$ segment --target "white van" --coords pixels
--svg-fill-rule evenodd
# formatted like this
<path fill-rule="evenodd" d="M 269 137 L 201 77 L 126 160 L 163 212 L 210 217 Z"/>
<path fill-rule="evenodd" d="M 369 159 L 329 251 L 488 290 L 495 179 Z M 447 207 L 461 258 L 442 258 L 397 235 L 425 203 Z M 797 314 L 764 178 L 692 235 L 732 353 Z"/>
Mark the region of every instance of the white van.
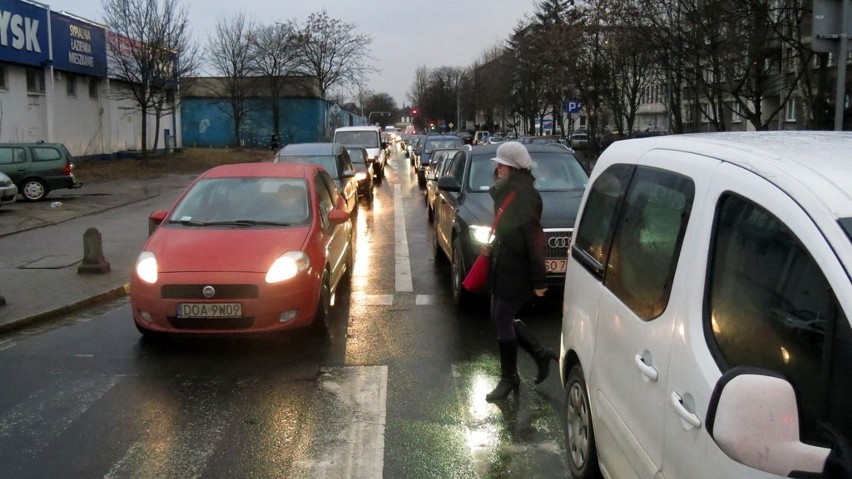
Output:
<path fill-rule="evenodd" d="M 701 478 L 851 477 L 852 407 L 852 132 L 777 131 L 664 136 L 615 142 L 598 158 L 582 201 L 570 248 L 564 296 L 560 365 L 565 394 L 565 437 L 572 477 L 643 478 Z"/>
<path fill-rule="evenodd" d="M 342 127 L 335 130 L 333 142 L 342 144 L 345 146 L 358 146 L 363 147 L 367 150 L 368 156 L 368 160 L 373 162 L 374 170 L 378 178 L 384 177 L 384 168 L 386 164 L 386 156 L 383 151 L 388 147 L 387 142 L 382 142 L 382 131 L 380 127 L 376 126 L 352 126 L 350 127 Z"/>

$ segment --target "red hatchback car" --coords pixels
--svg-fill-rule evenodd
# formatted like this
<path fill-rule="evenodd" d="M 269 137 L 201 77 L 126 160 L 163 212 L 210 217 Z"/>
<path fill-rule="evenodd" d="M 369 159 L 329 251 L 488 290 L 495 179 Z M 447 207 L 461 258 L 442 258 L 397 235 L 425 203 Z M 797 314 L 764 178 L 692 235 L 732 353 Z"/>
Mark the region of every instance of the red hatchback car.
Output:
<path fill-rule="evenodd" d="M 307 164 L 252 163 L 221 166 L 208 170 L 192 182 L 169 211 L 156 211 L 149 218 L 158 225 L 145 244 L 132 273 L 130 299 L 135 325 L 144 336 L 166 333 L 207 334 L 269 332 L 311 326 L 321 331 L 327 331 L 332 300 L 337 289 L 350 280 L 353 262 L 352 229 L 350 218 L 330 176 L 323 168 Z"/>

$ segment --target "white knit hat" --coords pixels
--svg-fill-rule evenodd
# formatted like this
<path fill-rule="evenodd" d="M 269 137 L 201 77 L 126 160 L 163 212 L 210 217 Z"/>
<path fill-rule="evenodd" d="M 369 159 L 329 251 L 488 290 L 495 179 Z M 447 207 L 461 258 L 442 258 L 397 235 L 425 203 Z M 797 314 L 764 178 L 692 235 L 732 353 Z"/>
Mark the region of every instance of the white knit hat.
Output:
<path fill-rule="evenodd" d="M 496 157 L 490 160 L 518 169 L 530 169 L 532 160 L 525 146 L 517 141 L 508 141 L 502 143 L 498 148 L 496 152 Z"/>

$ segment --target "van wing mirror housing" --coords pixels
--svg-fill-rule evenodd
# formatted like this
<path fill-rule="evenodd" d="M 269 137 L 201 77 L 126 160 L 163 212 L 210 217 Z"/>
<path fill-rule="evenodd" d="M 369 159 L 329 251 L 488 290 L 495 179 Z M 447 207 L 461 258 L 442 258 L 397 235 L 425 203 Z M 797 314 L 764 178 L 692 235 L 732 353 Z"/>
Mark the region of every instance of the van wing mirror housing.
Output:
<path fill-rule="evenodd" d="M 784 378 L 771 371 L 741 367 L 730 370 L 721 377 L 714 388 L 707 415 L 707 430 L 722 451 L 732 459 L 747 466 L 769 473 L 787 477 L 793 472 L 819 473 L 824 470 L 830 449 L 801 443 L 799 433 L 799 414 L 795 392 L 791 384 Z"/>

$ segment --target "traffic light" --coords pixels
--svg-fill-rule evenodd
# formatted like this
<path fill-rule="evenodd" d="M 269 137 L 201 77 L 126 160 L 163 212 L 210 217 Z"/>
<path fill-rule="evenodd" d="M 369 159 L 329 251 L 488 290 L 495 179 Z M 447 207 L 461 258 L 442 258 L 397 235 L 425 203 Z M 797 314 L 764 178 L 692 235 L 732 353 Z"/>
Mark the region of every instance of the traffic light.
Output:
<path fill-rule="evenodd" d="M 419 111 L 415 108 L 411 110 L 411 114 L 414 115 L 416 115 L 418 112 Z"/>

